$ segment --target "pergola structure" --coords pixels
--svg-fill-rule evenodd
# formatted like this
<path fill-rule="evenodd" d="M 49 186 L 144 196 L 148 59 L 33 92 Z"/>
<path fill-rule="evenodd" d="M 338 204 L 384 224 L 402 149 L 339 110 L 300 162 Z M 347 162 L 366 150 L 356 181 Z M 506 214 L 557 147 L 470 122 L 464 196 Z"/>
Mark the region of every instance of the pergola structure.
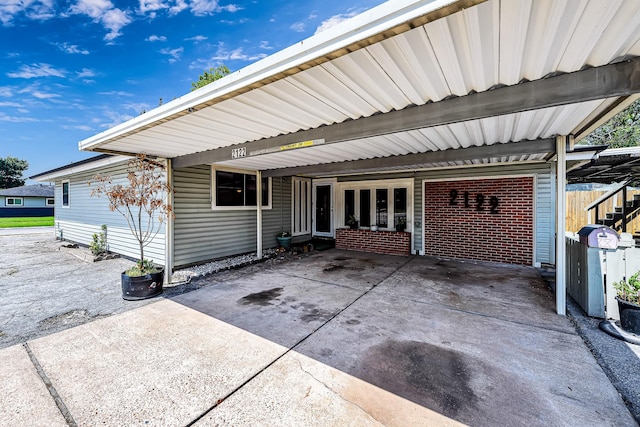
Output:
<path fill-rule="evenodd" d="M 318 176 L 432 168 L 457 168 L 557 160 L 557 205 L 556 224 L 557 312 L 565 313 L 564 247 L 566 154 L 583 137 L 640 96 L 640 2 L 633 0 L 606 2 L 599 0 L 391 0 L 358 16 L 133 119 L 80 142 L 80 149 L 117 154 L 143 153 L 168 159 L 174 169 L 207 163 L 257 171 L 258 176 Z M 257 209 L 259 228 L 261 210 Z"/>

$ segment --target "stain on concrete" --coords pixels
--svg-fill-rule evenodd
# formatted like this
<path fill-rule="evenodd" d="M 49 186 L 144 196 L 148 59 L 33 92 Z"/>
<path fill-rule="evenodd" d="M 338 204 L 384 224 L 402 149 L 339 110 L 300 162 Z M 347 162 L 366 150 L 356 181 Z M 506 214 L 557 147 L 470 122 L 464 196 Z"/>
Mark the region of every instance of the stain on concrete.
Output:
<path fill-rule="evenodd" d="M 303 322 L 308 323 L 315 321 L 325 322 L 332 318 L 335 313 L 319 308 L 314 304 L 307 303 L 303 303 L 298 306 L 302 309 L 302 313 L 300 318 Z"/>
<path fill-rule="evenodd" d="M 337 261 L 345 261 L 349 259 L 350 258 L 340 256 L 339 257 L 335 257 L 334 260 Z"/>
<path fill-rule="evenodd" d="M 346 268 L 345 267 L 345 266 L 341 264 L 330 263 L 330 264 L 325 265 L 323 268 L 323 272 L 332 272 Z"/>
<path fill-rule="evenodd" d="M 357 319 L 350 319 L 343 323 L 346 323 L 348 325 L 357 325 L 361 323 L 361 321 Z"/>
<path fill-rule="evenodd" d="M 387 340 L 383 344 L 370 348 L 357 376 L 366 381 L 380 386 L 393 393 L 436 411 L 448 417 L 455 418 L 459 413 L 473 410 L 478 399 L 471 384 L 471 369 L 468 365 L 468 358 L 454 350 L 423 342 Z"/>
<path fill-rule="evenodd" d="M 277 287 L 279 288 L 274 288 L 255 293 L 250 294 L 238 300 L 238 304 L 243 305 L 253 305 L 264 306 L 273 305 L 272 301 L 278 298 L 282 294 L 283 288 Z"/>

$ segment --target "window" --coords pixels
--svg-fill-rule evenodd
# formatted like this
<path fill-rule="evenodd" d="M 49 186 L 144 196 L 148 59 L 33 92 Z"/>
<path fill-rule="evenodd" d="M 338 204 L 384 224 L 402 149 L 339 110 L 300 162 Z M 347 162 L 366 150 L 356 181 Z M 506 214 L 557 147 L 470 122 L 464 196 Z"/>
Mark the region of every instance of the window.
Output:
<path fill-rule="evenodd" d="M 367 189 L 363 190 L 360 190 L 360 226 L 367 227 L 371 225 L 370 214 L 370 206 L 371 190 Z"/>
<path fill-rule="evenodd" d="M 412 216 L 412 201 L 409 196 L 413 191 L 413 179 L 402 179 L 354 181 L 339 183 L 338 191 L 339 215 L 340 226 L 346 226 L 349 215 L 355 215 L 360 227 L 369 227 L 375 224 L 382 229 L 393 230 L 400 226 L 411 230 Z"/>
<path fill-rule="evenodd" d="M 292 235 L 301 235 L 311 233 L 311 179 L 292 177 Z"/>
<path fill-rule="evenodd" d="M 376 224 L 380 227 L 384 228 L 388 227 L 388 189 L 376 189 Z"/>
<path fill-rule="evenodd" d="M 213 186 L 214 190 L 214 199 L 213 208 L 236 208 L 255 207 L 257 203 L 257 188 L 256 175 L 252 174 L 220 170 L 214 170 L 214 182 Z M 270 197 L 271 191 L 270 187 L 271 181 L 269 178 L 262 178 L 262 204 L 263 208 L 271 208 L 271 202 Z"/>
<path fill-rule="evenodd" d="M 55 200 L 52 198 L 47 198 L 46 201 L 46 205 L 49 206 L 54 206 L 55 204 Z"/>
<path fill-rule="evenodd" d="M 23 199 L 21 198 L 17 198 L 13 197 L 9 198 L 10 197 L 6 198 L 6 206 L 22 206 L 23 204 Z"/>
<path fill-rule="evenodd" d="M 66 182 L 62 182 L 62 206 L 65 207 L 69 207 L 69 199 L 70 193 L 69 195 L 70 185 L 68 181 L 64 181 Z"/>

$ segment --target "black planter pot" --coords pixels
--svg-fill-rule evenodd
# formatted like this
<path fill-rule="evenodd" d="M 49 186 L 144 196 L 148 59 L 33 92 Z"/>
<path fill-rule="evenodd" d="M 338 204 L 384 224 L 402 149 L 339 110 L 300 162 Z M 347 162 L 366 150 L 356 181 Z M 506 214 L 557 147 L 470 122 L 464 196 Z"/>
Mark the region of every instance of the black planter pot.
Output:
<path fill-rule="evenodd" d="M 620 324 L 623 330 L 630 333 L 640 336 L 640 306 L 620 299 L 621 298 L 616 297 L 618 304 L 619 311 L 620 317 Z"/>
<path fill-rule="evenodd" d="M 121 274 L 122 294 L 122 298 L 125 300 L 138 300 L 150 298 L 161 294 L 163 289 L 164 269 L 157 272 L 135 277 L 127 276 L 124 272 Z"/>

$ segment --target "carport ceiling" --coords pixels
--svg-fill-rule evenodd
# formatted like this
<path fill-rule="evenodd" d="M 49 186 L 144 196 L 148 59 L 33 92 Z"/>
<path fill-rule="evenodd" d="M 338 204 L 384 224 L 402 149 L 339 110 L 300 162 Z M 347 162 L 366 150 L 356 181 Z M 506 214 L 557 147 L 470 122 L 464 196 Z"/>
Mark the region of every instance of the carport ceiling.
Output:
<path fill-rule="evenodd" d="M 117 153 L 144 153 L 174 159 L 174 167 L 208 163 L 261 170 L 303 167 L 347 161 L 363 161 L 496 145 L 473 158 L 449 156 L 443 162 L 418 157 L 412 162 L 423 166 L 541 160 L 554 150 L 546 141 L 555 136 L 573 134 L 578 138 L 630 102 L 640 88 L 640 2 L 636 0 L 603 1 L 599 0 L 550 0 L 426 1 L 391 1 L 147 113 L 79 143 L 81 149 Z M 233 148 L 241 148 L 245 158 L 232 159 Z M 521 151 L 501 148 L 512 143 L 528 149 Z M 290 149 L 290 144 L 314 140 L 302 148 Z M 537 150 L 530 141 L 542 140 Z"/>

